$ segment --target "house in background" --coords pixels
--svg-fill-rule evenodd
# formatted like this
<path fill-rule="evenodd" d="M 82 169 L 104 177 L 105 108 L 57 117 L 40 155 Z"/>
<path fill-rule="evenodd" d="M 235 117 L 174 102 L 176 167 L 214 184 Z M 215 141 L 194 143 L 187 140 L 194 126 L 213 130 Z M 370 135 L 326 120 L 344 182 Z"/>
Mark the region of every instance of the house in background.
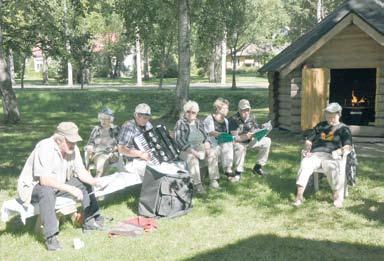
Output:
<path fill-rule="evenodd" d="M 384 0 L 348 0 L 339 7 L 311 30 L 285 49 L 258 71 L 268 73 L 270 114 L 275 126 L 296 132 L 311 128 L 318 122 L 323 119 L 323 109 L 329 102 L 337 102 L 343 107 L 342 116 L 342 121 L 348 124 L 354 136 L 384 137 Z"/>
<path fill-rule="evenodd" d="M 258 52 L 257 46 L 254 44 L 250 44 L 242 51 L 237 53 L 237 68 L 244 67 L 251 67 L 258 68 L 261 66 L 256 59 Z M 226 57 L 226 64 L 227 68 L 232 68 L 232 58 L 230 53 L 228 53 Z"/>
<path fill-rule="evenodd" d="M 43 57 L 42 50 L 38 47 L 34 47 L 32 50 L 33 67 L 35 72 L 42 72 L 43 70 Z"/>

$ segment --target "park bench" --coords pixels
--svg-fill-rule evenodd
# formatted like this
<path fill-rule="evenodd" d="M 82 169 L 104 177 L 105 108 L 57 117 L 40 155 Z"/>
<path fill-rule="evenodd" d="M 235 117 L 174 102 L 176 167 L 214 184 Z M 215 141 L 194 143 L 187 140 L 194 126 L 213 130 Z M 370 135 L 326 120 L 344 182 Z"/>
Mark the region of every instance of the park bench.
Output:
<path fill-rule="evenodd" d="M 128 173 L 124 172 L 118 172 L 113 174 L 101 177 L 103 184 L 108 184 L 101 190 L 97 190 L 93 192 L 97 198 L 101 197 L 134 185 L 143 183 L 141 177 L 137 174 Z M 11 199 L 3 202 L 1 209 L 1 219 L 3 223 L 9 221 L 12 216 L 19 215 L 21 220 L 24 225 L 28 218 L 39 214 L 39 209 L 38 204 L 29 204 L 25 207 L 19 199 Z M 66 215 L 77 212 L 77 202 L 71 198 L 63 197 L 57 197 L 55 209 L 58 214 Z"/>

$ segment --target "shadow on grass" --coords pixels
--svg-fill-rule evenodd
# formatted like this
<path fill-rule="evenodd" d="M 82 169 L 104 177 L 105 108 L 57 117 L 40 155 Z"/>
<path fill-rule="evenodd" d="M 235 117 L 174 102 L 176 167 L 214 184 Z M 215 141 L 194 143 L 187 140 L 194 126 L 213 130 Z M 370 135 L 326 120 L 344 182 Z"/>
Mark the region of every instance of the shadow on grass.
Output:
<path fill-rule="evenodd" d="M 37 219 L 38 216 L 34 216 L 27 219 L 25 224 L 23 224 L 20 218 L 20 216 L 13 216 L 6 224 L 5 229 L 1 231 L 0 232 L 0 236 L 7 234 L 11 234 L 17 237 L 23 236 L 26 233 L 37 241 L 43 242 L 44 241 L 42 233 L 36 233 L 35 230 L 35 226 Z"/>
<path fill-rule="evenodd" d="M 99 200 L 98 202 L 100 209 L 111 207 L 125 202 L 127 207 L 134 213 L 138 216 L 138 205 L 140 192 L 141 188 L 141 183 L 124 189 L 116 192 L 112 194 L 105 196 L 104 200 Z M 6 224 L 5 230 L 0 231 L 0 236 L 4 234 L 12 234 L 15 236 L 21 236 L 26 233 L 32 236 L 39 241 L 43 241 L 42 233 L 35 233 L 35 226 L 38 215 L 31 217 L 26 219 L 26 224 L 23 224 L 19 215 L 12 217 Z M 60 227 L 68 225 L 70 223 L 74 225 L 71 219 L 71 215 L 64 216 L 60 215 L 58 216 Z M 81 211 L 81 205 L 77 210 Z M 102 210 L 100 214 L 104 215 Z"/>
<path fill-rule="evenodd" d="M 218 248 L 183 260 L 187 261 L 208 260 L 294 260 L 382 260 L 384 253 L 384 248 L 380 247 L 375 247 L 367 245 L 343 242 L 337 242 L 314 240 L 290 237 L 279 237 L 275 235 L 267 234 L 248 238 L 226 246 L 222 248 Z"/>
<path fill-rule="evenodd" d="M 113 193 L 106 196 L 103 200 L 99 200 L 99 207 L 102 208 L 111 207 L 115 205 L 118 205 L 125 202 L 128 209 L 129 209 L 134 213 L 138 215 L 138 207 L 139 199 L 141 188 L 141 184 L 138 184 Z"/>
<path fill-rule="evenodd" d="M 353 213 L 363 216 L 370 221 L 380 222 L 381 226 L 384 222 L 384 204 L 383 202 L 379 202 L 369 199 L 364 198 L 366 199 L 362 199 L 363 203 L 358 205 L 352 206 L 347 209 Z"/>

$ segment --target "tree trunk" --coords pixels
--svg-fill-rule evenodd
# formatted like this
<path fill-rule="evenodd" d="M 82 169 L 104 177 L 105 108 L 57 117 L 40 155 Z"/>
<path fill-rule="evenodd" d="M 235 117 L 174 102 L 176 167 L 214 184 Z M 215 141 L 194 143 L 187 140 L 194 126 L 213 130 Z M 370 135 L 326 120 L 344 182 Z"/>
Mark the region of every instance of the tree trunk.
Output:
<path fill-rule="evenodd" d="M 15 77 L 14 62 L 13 50 L 11 49 L 9 49 L 8 59 L 8 63 L 7 63 L 8 65 L 9 73 L 12 85 L 15 85 L 16 83 Z"/>
<path fill-rule="evenodd" d="M 149 75 L 149 63 L 148 48 L 148 44 L 144 44 L 144 52 L 143 57 L 144 62 L 143 66 L 144 64 L 144 80 L 149 80 L 150 76 Z"/>
<path fill-rule="evenodd" d="M 81 90 L 83 90 L 84 86 L 85 73 L 85 69 L 83 65 L 81 68 Z"/>
<path fill-rule="evenodd" d="M 110 56 L 108 56 L 108 60 L 107 63 L 108 61 L 109 72 L 108 77 L 113 78 L 114 78 L 114 68 L 112 60 L 112 57 Z"/>
<path fill-rule="evenodd" d="M 91 73 L 88 63 L 87 66 L 85 70 L 85 82 L 86 84 L 90 84 L 91 80 Z"/>
<path fill-rule="evenodd" d="M 237 89 L 236 82 L 236 72 L 237 60 L 236 62 L 237 58 L 237 52 L 236 48 L 232 48 L 231 50 L 232 66 L 232 87 L 230 87 L 234 90 Z"/>
<path fill-rule="evenodd" d="M 7 65 L 4 60 L 3 49 L 3 45 L 2 28 L 0 23 L 0 91 L 2 96 L 2 100 L 4 117 L 4 123 L 17 123 L 20 119 L 20 113 L 18 107 L 16 96 L 12 88 L 12 84 L 11 82 Z M 2 3 L 0 0 L 0 10 Z"/>
<path fill-rule="evenodd" d="M 160 77 L 159 82 L 159 89 L 162 89 L 163 87 L 163 82 L 165 70 L 166 64 L 165 50 L 165 46 L 164 44 L 161 50 L 161 57 L 160 66 L 159 79 Z"/>
<path fill-rule="evenodd" d="M 48 85 L 49 81 L 48 68 L 48 61 L 47 56 L 45 52 L 43 52 L 43 83 L 44 85 Z"/>
<path fill-rule="evenodd" d="M 136 70 L 137 82 L 137 86 L 142 86 L 142 76 L 141 59 L 141 49 L 140 38 L 139 34 L 137 34 L 136 39 Z"/>
<path fill-rule="evenodd" d="M 28 55 L 24 54 L 22 66 L 21 76 L 20 77 L 21 81 L 20 85 L 21 83 L 21 89 L 24 89 L 24 79 L 26 66 L 27 56 Z"/>
<path fill-rule="evenodd" d="M 173 38 L 171 38 L 171 39 L 168 43 L 168 49 L 165 44 L 163 45 L 161 53 L 160 73 L 159 89 L 162 89 L 163 87 L 163 82 L 166 68 L 168 64 L 170 55 L 170 52 L 172 48 L 173 42 Z"/>
<path fill-rule="evenodd" d="M 214 53 L 211 57 L 210 61 L 209 70 L 209 81 L 210 83 L 215 81 L 215 59 L 214 61 L 215 56 Z"/>
<path fill-rule="evenodd" d="M 214 60 L 215 64 L 214 75 L 214 79 L 215 83 L 218 83 L 220 78 L 221 72 L 221 43 L 219 43 L 216 45 L 215 52 L 215 58 Z"/>
<path fill-rule="evenodd" d="M 320 22 L 323 18 L 323 7 L 322 0 L 317 0 L 317 22 Z"/>
<path fill-rule="evenodd" d="M 119 59 L 116 59 L 115 70 L 115 74 L 116 78 L 120 78 L 121 74 L 120 68 L 121 68 L 120 64 L 121 64 Z"/>
<path fill-rule="evenodd" d="M 69 37 L 69 33 L 67 17 L 67 0 L 64 0 L 64 26 L 65 30 L 66 42 L 65 44 L 68 55 L 70 57 L 71 52 L 71 48 L 70 43 L 68 39 Z M 67 65 L 67 81 L 68 81 L 67 85 L 71 87 L 72 85 L 73 87 L 73 78 L 72 65 L 70 61 L 71 60 L 68 60 Z"/>
<path fill-rule="evenodd" d="M 226 43 L 226 38 L 225 35 L 222 41 L 221 48 L 221 84 L 224 85 L 226 84 L 226 54 L 227 50 Z"/>
<path fill-rule="evenodd" d="M 190 28 L 189 5 L 189 0 L 178 0 L 178 13 L 179 17 L 178 22 L 178 76 L 176 88 L 176 97 L 175 106 L 171 115 L 176 119 L 180 117 L 182 113 L 182 109 L 189 97 L 190 71 Z"/>
<path fill-rule="evenodd" d="M 68 73 L 67 71 L 68 84 L 66 84 L 70 87 L 73 86 L 73 77 L 72 66 L 71 62 L 68 61 L 67 66 Z"/>

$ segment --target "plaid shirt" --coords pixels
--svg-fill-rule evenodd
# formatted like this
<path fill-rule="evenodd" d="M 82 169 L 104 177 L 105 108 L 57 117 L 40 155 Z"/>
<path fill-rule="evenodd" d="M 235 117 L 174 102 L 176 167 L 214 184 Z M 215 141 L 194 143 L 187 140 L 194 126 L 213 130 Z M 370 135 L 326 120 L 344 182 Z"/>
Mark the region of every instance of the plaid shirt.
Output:
<path fill-rule="evenodd" d="M 120 132 L 118 138 L 118 143 L 119 145 L 123 145 L 130 149 L 136 149 L 135 144 L 134 146 L 133 138 L 142 133 L 150 129 L 152 129 L 152 124 L 148 121 L 145 127 L 141 127 L 137 125 L 134 119 L 133 119 L 129 121 L 128 121 L 124 124 L 123 124 Z"/>
<path fill-rule="evenodd" d="M 98 125 L 94 127 L 90 135 L 87 145 L 91 145 L 95 147 L 97 146 L 96 141 L 99 137 L 100 139 L 102 127 L 99 125 Z M 117 139 L 120 131 L 120 127 L 115 125 L 111 124 L 109 131 L 110 137 L 115 139 L 116 143 L 114 144 L 117 145 Z"/>
<path fill-rule="evenodd" d="M 175 131 L 175 141 L 178 147 L 181 151 L 184 151 L 191 147 L 191 144 L 188 143 L 188 139 L 190 132 L 190 127 L 187 120 L 183 118 L 177 121 L 174 131 Z M 204 144 L 207 140 L 208 142 L 208 137 L 204 129 L 204 125 L 203 124 L 200 120 L 196 119 L 196 125 L 197 127 L 204 136 L 204 140 L 203 142 Z"/>
<path fill-rule="evenodd" d="M 234 131 L 238 131 L 238 135 L 246 134 L 246 133 L 250 132 L 254 132 L 259 129 L 259 126 L 254 115 L 250 115 L 248 119 L 244 121 L 241 117 L 239 112 L 238 112 L 230 118 L 229 119 L 229 130 L 230 132 Z M 250 141 L 248 140 L 249 141 L 245 141 L 242 143 L 246 143 Z"/>

